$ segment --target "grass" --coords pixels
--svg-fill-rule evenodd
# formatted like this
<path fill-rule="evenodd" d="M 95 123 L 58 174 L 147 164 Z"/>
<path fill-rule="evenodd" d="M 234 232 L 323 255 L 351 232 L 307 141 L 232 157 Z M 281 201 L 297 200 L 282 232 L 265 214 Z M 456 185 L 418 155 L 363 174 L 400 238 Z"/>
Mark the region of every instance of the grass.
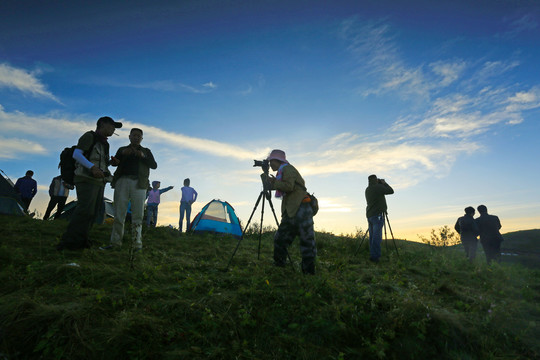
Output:
<path fill-rule="evenodd" d="M 257 259 L 258 240 L 256 236 L 243 239 L 228 271 L 223 271 L 237 243 L 236 239 L 213 236 L 180 236 L 169 228 L 149 229 L 144 235 L 144 249 L 131 263 L 127 244 L 119 251 L 102 252 L 96 249 L 58 253 L 54 248 L 67 223 L 60 221 L 44 221 L 0 216 L 2 235 L 0 250 L 0 358 L 13 359 L 313 359 L 530 359 L 540 357 L 540 271 L 517 264 L 494 264 L 488 267 L 482 259 L 470 265 L 459 248 L 434 249 L 422 244 L 398 241 L 399 254 L 383 245 L 383 258 L 379 264 L 369 263 L 365 245 L 356 253 L 359 237 L 317 233 L 318 259 L 316 276 L 303 276 L 299 270 L 300 259 L 297 240 L 289 249 L 294 265 L 279 269 L 272 266 L 272 233 L 265 233 L 262 238 L 260 259 Z M 106 241 L 110 235 L 111 227 L 103 224 L 92 229 L 93 240 Z"/>

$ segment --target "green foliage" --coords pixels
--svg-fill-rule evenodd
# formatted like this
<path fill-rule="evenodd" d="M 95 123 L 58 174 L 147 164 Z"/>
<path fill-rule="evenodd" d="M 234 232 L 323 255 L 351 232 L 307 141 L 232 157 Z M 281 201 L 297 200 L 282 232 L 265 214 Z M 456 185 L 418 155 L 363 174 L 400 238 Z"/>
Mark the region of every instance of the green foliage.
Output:
<path fill-rule="evenodd" d="M 430 239 L 428 239 L 424 236 L 418 235 L 422 242 L 428 245 L 435 247 L 444 247 L 456 245 L 460 243 L 459 235 L 452 230 L 451 230 L 449 226 L 445 225 L 437 230 L 432 229 Z"/>
<path fill-rule="evenodd" d="M 360 247 L 364 233 L 337 236 L 327 233 L 317 233 L 318 256 L 316 276 L 303 276 L 299 270 L 300 257 L 297 240 L 289 249 L 293 264 L 281 269 L 272 266 L 273 234 L 266 231 L 261 238 L 261 252 L 258 260 L 258 232 L 242 240 L 228 271 L 223 271 L 238 241 L 232 238 L 212 236 L 180 236 L 169 228 L 150 228 L 144 234 L 142 252 L 136 254 L 131 266 L 128 243 L 118 251 L 103 252 L 94 248 L 78 252 L 57 252 L 53 247 L 67 224 L 62 221 L 41 221 L 0 216 L 3 231 L 0 249 L 0 357 L 15 359 L 93 359 L 97 358 L 162 359 L 445 359 L 530 359 L 539 357 L 540 271 L 506 263 L 487 266 L 484 262 L 468 263 L 460 248 L 447 248 L 434 252 L 424 244 L 396 240 L 399 256 L 390 243 L 383 245 L 383 256 L 379 264 L 369 263 L 366 242 Z M 95 226 L 90 236 L 97 242 L 108 240 L 111 227 Z"/>

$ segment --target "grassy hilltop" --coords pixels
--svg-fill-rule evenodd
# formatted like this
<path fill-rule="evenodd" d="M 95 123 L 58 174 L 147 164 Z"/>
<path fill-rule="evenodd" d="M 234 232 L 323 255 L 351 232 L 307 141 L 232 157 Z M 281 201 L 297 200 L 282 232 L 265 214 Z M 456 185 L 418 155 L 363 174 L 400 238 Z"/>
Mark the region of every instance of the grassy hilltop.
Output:
<path fill-rule="evenodd" d="M 48 221 L 0 216 L 1 236 L 0 256 L 0 359 L 370 359 L 531 359 L 540 357 L 540 270 L 506 262 L 488 267 L 480 254 L 475 264 L 468 264 L 460 247 L 437 249 L 418 243 L 396 241 L 400 255 L 383 245 L 383 259 L 376 265 L 369 262 L 365 243 L 357 254 L 358 237 L 317 233 L 318 255 L 317 276 L 303 276 L 299 270 L 300 259 L 297 240 L 289 250 L 295 267 L 277 268 L 272 266 L 272 234 L 263 234 L 259 260 L 257 236 L 244 238 L 228 272 L 223 271 L 237 243 L 235 239 L 212 236 L 179 236 L 169 228 L 150 229 L 144 235 L 144 250 L 130 261 L 127 243 L 121 251 L 102 252 L 96 249 L 58 253 L 53 247 L 67 224 L 62 221 Z M 92 238 L 104 242 L 110 235 L 110 226 L 104 225 L 93 228 Z"/>

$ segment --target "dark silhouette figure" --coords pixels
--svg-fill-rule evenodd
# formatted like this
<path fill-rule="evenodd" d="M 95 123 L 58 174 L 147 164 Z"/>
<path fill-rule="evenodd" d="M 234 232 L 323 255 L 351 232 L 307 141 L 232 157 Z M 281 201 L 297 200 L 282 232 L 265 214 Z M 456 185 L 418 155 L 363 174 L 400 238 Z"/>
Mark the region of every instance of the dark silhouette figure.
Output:
<path fill-rule="evenodd" d="M 31 177 L 35 174 L 32 170 L 28 170 L 24 177 L 19 178 L 16 182 L 14 186 L 15 191 L 19 194 L 24 205 L 24 210 L 27 211 L 33 198 L 37 192 L 37 182 Z"/>
<path fill-rule="evenodd" d="M 43 220 L 48 220 L 49 216 L 54 208 L 57 207 L 57 210 L 54 217 L 55 220 L 59 218 L 65 205 L 67 198 L 69 194 L 70 186 L 63 181 L 60 175 L 53 178 L 49 188 L 49 192 L 50 200 L 44 216 Z"/>
<path fill-rule="evenodd" d="M 481 205 L 476 208 L 481 215 L 476 220 L 479 229 L 480 241 L 483 247 L 486 257 L 487 263 L 490 264 L 492 260 L 499 262 L 500 260 L 501 253 L 500 249 L 503 238 L 499 231 L 502 226 L 498 217 L 497 216 L 488 214 L 486 205 Z"/>
<path fill-rule="evenodd" d="M 473 207 L 466 207 L 465 210 L 465 215 L 457 219 L 454 229 L 459 233 L 461 237 L 461 241 L 464 247 L 467 258 L 471 261 L 471 262 L 475 260 L 478 241 L 477 238 L 479 234 L 479 229 L 474 218 L 475 210 Z"/>

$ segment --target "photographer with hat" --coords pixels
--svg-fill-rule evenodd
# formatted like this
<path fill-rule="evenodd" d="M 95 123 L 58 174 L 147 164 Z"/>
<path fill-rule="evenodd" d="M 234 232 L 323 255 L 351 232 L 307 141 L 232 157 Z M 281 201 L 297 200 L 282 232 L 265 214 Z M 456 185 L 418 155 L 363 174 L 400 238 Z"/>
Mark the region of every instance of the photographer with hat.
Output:
<path fill-rule="evenodd" d="M 368 186 L 365 191 L 365 195 L 367 204 L 366 211 L 366 216 L 368 220 L 370 259 L 373 262 L 377 263 L 381 255 L 382 232 L 385 222 L 387 207 L 385 195 L 394 193 L 394 190 L 388 185 L 384 179 L 378 179 L 376 175 L 370 175 L 368 178 Z"/>
<path fill-rule="evenodd" d="M 276 190 L 275 196 L 282 199 L 282 218 L 279 227 L 274 236 L 274 262 L 276 266 L 284 266 L 286 262 L 287 252 L 287 247 L 292 243 L 296 236 L 300 236 L 300 248 L 302 259 L 302 273 L 315 275 L 315 262 L 316 252 L 315 236 L 313 226 L 313 211 L 309 202 L 310 198 L 306 190 L 305 183 L 297 169 L 288 162 L 284 151 L 275 149 L 271 152 L 267 159 L 272 170 L 277 172 L 276 178 L 272 175 L 268 176 L 266 172 L 262 174 L 263 182 L 268 184 L 270 189 Z"/>

